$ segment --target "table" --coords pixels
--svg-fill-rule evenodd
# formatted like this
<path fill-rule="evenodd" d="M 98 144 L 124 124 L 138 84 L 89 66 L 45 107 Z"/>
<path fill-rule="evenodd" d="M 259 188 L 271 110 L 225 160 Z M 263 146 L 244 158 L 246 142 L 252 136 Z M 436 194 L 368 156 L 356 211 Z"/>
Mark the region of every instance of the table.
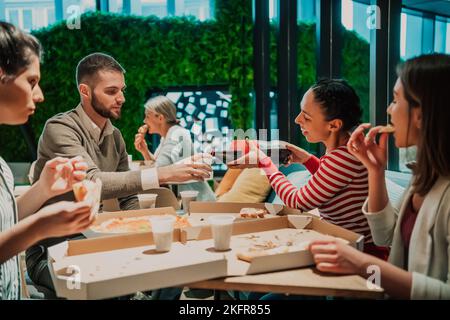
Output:
<path fill-rule="evenodd" d="M 338 275 L 323 273 L 314 268 L 303 268 L 299 269 L 267 273 L 263 274 L 221 278 L 203 281 L 187 284 L 185 286 L 190 288 L 203 289 L 226 290 L 260 292 L 318 296 L 328 296 L 372 299 L 382 299 L 384 296 L 384 290 L 378 287 L 374 289 L 370 289 L 367 285 L 365 279 L 356 275 Z"/>

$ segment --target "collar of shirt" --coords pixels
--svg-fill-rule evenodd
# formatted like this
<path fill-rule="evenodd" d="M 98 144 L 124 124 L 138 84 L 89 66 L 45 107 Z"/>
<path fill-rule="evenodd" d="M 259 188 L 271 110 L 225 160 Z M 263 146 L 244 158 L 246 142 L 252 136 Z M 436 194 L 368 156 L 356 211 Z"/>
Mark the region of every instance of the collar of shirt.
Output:
<path fill-rule="evenodd" d="M 104 138 L 105 137 L 113 133 L 113 127 L 111 122 L 108 118 L 102 135 L 102 130 L 97 126 L 87 114 L 84 110 L 81 104 L 79 104 L 76 109 L 77 112 L 80 116 L 81 120 L 93 139 L 94 139 L 97 144 L 101 144 Z"/>

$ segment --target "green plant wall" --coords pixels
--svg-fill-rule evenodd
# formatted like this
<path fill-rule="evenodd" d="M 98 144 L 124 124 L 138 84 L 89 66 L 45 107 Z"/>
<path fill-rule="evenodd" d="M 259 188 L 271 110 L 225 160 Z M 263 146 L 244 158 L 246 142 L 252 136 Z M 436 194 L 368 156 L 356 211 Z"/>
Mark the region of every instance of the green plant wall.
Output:
<path fill-rule="evenodd" d="M 45 51 L 41 66 L 41 86 L 44 92 L 45 100 L 31 119 L 31 124 L 37 140 L 40 135 L 46 120 L 57 113 L 72 109 L 78 104 L 79 98 L 75 82 L 75 69 L 79 60 L 89 53 L 101 51 L 113 55 L 126 69 L 127 92 L 122 118 L 114 123 L 122 132 L 128 146 L 128 152 L 139 157 L 132 146 L 136 128 L 141 124 L 146 93 L 151 89 L 182 85 L 228 85 L 233 97 L 229 115 L 234 127 L 247 129 L 252 126 L 253 110 L 250 94 L 253 89 L 253 39 L 252 0 L 216 0 L 216 20 L 201 22 L 192 17 L 170 17 L 162 19 L 153 16 L 147 17 L 128 16 L 100 13 L 88 13 L 81 17 L 81 30 L 69 30 L 63 22 L 33 33 L 41 40 Z M 357 89 L 361 95 L 368 94 L 368 45 L 353 34 L 346 34 L 346 42 L 343 73 Z M 305 90 L 315 81 L 315 25 L 299 24 L 298 69 L 299 90 Z M 0 154 L 8 161 L 30 161 L 30 156 L 24 139 L 18 127 L 0 126 Z M 276 39 L 271 37 L 272 63 L 271 81 L 276 84 Z M 360 71 L 367 66 L 367 73 Z"/>

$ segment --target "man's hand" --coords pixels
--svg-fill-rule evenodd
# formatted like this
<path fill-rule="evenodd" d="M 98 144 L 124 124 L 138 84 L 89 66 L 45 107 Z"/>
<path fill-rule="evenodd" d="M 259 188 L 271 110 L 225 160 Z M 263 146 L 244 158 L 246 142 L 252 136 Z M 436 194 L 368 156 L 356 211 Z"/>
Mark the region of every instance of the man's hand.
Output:
<path fill-rule="evenodd" d="M 198 154 L 186 159 L 185 159 L 175 164 L 163 167 L 157 167 L 159 182 L 162 184 L 169 182 L 183 182 L 187 181 L 192 180 L 202 181 L 209 178 L 212 171 L 211 165 L 212 159 L 211 155 L 205 154 Z"/>

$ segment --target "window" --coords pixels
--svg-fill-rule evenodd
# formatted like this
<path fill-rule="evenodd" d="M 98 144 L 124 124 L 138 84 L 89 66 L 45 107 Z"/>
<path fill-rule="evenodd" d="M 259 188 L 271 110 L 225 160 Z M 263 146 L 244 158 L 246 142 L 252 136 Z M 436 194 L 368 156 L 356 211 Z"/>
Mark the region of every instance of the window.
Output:
<path fill-rule="evenodd" d="M 348 0 L 342 0 L 342 23 L 345 28 L 350 31 L 355 31 L 357 34 L 368 42 L 370 42 L 370 30 L 367 26 L 367 21 L 368 15 L 367 10 L 369 6 L 365 4 L 356 1 Z"/>
<path fill-rule="evenodd" d="M 448 43 L 448 41 L 446 41 L 447 35 L 447 24 L 446 19 L 437 17 L 435 23 L 435 41 L 434 48 L 435 52 L 445 53 L 446 51 L 446 43 Z"/>
<path fill-rule="evenodd" d="M 297 9 L 297 18 L 298 22 L 305 22 L 314 23 L 316 20 L 316 0 L 298 0 Z M 277 21 L 279 15 L 278 4 L 278 0 L 269 0 L 269 19 L 273 21 Z"/>
<path fill-rule="evenodd" d="M 360 99 L 361 106 L 363 110 L 362 122 L 368 122 L 370 119 L 369 100 L 370 86 L 368 74 L 370 74 L 370 50 L 369 46 L 370 40 L 370 30 L 367 24 L 367 20 L 369 16 L 367 12 L 369 5 L 350 0 L 342 0 L 342 23 L 347 32 L 344 32 L 343 40 L 342 63 L 342 67 L 341 71 L 343 78 L 347 80 L 355 89 Z"/>
<path fill-rule="evenodd" d="M 62 19 L 66 19 L 70 17 L 75 14 L 82 14 L 86 12 L 92 11 L 96 11 L 96 1 L 94 0 L 63 0 L 62 3 Z"/>
<path fill-rule="evenodd" d="M 20 24 L 19 19 L 19 10 L 17 9 L 7 9 L 6 12 L 6 20 L 11 23 L 17 26 L 22 27 Z"/>
<path fill-rule="evenodd" d="M 26 9 L 24 10 L 23 11 L 23 29 L 27 30 L 31 30 L 33 25 L 33 17 L 32 10 L 30 9 Z"/>
<path fill-rule="evenodd" d="M 449 54 L 450 54 L 450 23 L 447 23 L 447 27 L 446 42 L 446 53 Z"/>
<path fill-rule="evenodd" d="M 160 18 L 163 18 L 167 16 L 193 16 L 202 21 L 214 18 L 215 2 L 214 0 L 109 0 L 109 12 L 147 16 L 154 15 Z"/>
<path fill-rule="evenodd" d="M 423 31 L 422 26 L 423 18 L 412 14 L 402 13 L 401 20 L 401 58 L 406 60 L 412 57 L 420 55 L 422 52 L 422 33 Z"/>

